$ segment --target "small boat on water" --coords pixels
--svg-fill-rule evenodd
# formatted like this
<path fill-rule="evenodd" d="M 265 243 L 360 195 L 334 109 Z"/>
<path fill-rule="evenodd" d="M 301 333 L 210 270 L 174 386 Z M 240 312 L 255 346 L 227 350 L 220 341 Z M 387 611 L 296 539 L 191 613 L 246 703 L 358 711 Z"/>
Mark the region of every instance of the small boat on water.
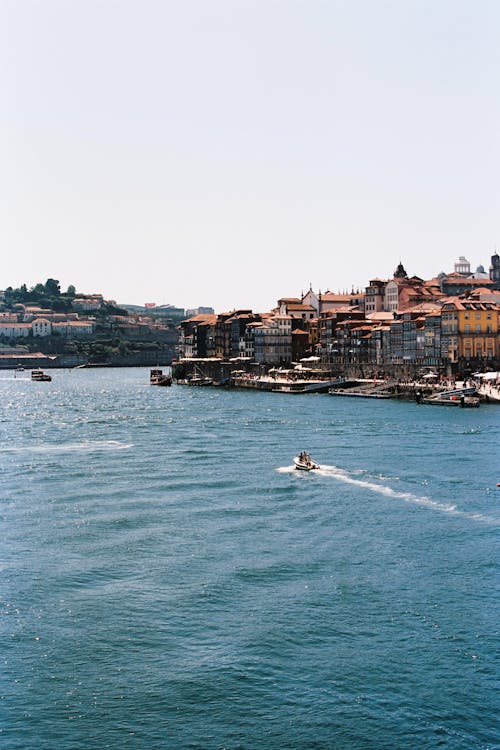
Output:
<path fill-rule="evenodd" d="M 425 404 L 447 406 L 456 406 L 464 408 L 478 408 L 480 405 L 480 398 L 476 396 L 459 396 L 461 397 L 454 396 L 447 398 L 440 395 L 422 399 L 421 403 Z"/>
<path fill-rule="evenodd" d="M 193 375 L 187 379 L 187 384 L 191 386 L 210 386 L 214 384 L 212 378 L 199 375 Z"/>
<path fill-rule="evenodd" d="M 476 389 L 472 387 L 464 388 L 441 392 L 429 397 L 423 397 L 420 391 L 416 397 L 417 403 L 448 406 L 456 406 L 464 408 L 476 408 L 480 406 L 480 399 L 477 395 Z"/>
<path fill-rule="evenodd" d="M 31 380 L 39 382 L 50 382 L 53 378 L 48 374 L 47 374 L 41 369 L 36 369 L 31 371 Z"/>
<path fill-rule="evenodd" d="M 164 374 L 161 369 L 155 368 L 150 371 L 150 384 L 158 386 L 172 386 L 172 379 L 170 375 Z"/>
<path fill-rule="evenodd" d="M 302 451 L 299 455 L 294 457 L 294 463 L 297 470 L 309 471 L 321 468 L 312 458 L 306 451 Z"/>

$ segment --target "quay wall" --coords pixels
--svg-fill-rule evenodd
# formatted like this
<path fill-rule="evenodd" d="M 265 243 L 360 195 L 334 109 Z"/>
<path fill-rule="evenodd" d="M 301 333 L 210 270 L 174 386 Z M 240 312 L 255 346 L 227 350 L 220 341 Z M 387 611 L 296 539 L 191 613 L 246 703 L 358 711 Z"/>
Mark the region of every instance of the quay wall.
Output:
<path fill-rule="evenodd" d="M 0 370 L 16 369 L 19 365 L 27 369 L 36 368 L 55 368 L 68 369 L 79 366 L 98 367 L 136 367 L 140 366 L 159 367 L 168 367 L 171 363 L 171 357 L 167 354 L 146 351 L 122 356 L 118 355 L 110 357 L 104 361 L 95 362 L 89 361 L 87 357 L 79 355 L 47 355 L 40 352 L 0 355 Z"/>
<path fill-rule="evenodd" d="M 277 366 L 245 361 L 226 361 L 215 358 L 203 359 L 187 358 L 180 360 L 173 360 L 172 365 L 174 378 L 184 378 L 196 375 L 200 375 L 211 378 L 218 383 L 228 379 L 231 373 L 235 370 L 258 375 L 264 375 Z M 341 368 L 320 362 L 307 367 L 320 370 L 323 375 L 330 378 L 344 378 L 345 380 L 386 379 L 391 381 L 412 382 L 418 381 L 422 370 L 421 366 L 398 365 L 381 367 L 364 365 L 360 366 L 352 365 Z"/>

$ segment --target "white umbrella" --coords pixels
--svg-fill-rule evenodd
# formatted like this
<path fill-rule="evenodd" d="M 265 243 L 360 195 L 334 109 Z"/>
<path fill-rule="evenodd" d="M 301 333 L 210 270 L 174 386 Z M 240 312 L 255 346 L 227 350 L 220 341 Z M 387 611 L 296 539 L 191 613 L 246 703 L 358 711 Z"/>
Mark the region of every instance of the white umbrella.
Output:
<path fill-rule="evenodd" d="M 488 380 L 495 380 L 499 378 L 500 377 L 500 373 L 498 372 L 488 372 L 486 373 L 482 373 L 478 375 L 481 379 Z"/>

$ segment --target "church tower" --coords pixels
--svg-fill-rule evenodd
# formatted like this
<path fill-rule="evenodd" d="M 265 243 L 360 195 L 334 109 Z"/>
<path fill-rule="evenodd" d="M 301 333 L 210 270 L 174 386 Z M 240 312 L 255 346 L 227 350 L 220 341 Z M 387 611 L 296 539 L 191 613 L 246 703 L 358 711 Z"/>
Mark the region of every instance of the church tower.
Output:
<path fill-rule="evenodd" d="M 458 261 L 454 265 L 454 270 L 455 274 L 457 274 L 465 276 L 469 276 L 471 272 L 470 268 L 470 264 L 468 260 L 464 256 L 460 256 Z"/>
<path fill-rule="evenodd" d="M 408 278 L 408 275 L 401 262 L 400 261 L 394 273 L 394 278 L 402 278 L 400 279 Z"/>
<path fill-rule="evenodd" d="M 489 276 L 491 280 L 494 284 L 495 289 L 500 289 L 500 256 L 496 251 L 495 254 L 491 256 L 491 264 L 489 268 Z"/>

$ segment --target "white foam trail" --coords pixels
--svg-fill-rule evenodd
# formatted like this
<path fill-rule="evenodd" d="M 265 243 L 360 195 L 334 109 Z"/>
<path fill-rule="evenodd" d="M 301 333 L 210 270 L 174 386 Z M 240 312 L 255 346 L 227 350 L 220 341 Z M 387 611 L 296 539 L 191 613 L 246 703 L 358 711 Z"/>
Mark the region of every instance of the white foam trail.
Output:
<path fill-rule="evenodd" d="M 134 445 L 131 443 L 121 443 L 120 441 L 110 440 L 108 441 L 85 441 L 78 443 L 69 443 L 37 445 L 18 447 L 0 447 L 0 453 L 43 453 L 80 452 L 122 450 L 130 449 Z"/>
<path fill-rule="evenodd" d="M 415 504 L 423 505 L 433 509 L 453 515 L 494 524 L 498 523 L 494 518 L 478 513 L 473 513 L 457 509 L 456 505 L 437 502 L 426 496 L 419 496 L 409 492 L 402 492 L 394 490 L 389 486 L 355 478 L 346 471 L 334 466 L 325 465 L 321 465 L 321 468 L 313 471 L 312 474 L 333 478 L 346 483 L 352 484 L 388 497 L 398 499 Z M 279 467 L 277 471 L 281 473 L 295 473 L 295 466 Z M 307 475 L 309 472 L 298 472 L 296 474 Z"/>

